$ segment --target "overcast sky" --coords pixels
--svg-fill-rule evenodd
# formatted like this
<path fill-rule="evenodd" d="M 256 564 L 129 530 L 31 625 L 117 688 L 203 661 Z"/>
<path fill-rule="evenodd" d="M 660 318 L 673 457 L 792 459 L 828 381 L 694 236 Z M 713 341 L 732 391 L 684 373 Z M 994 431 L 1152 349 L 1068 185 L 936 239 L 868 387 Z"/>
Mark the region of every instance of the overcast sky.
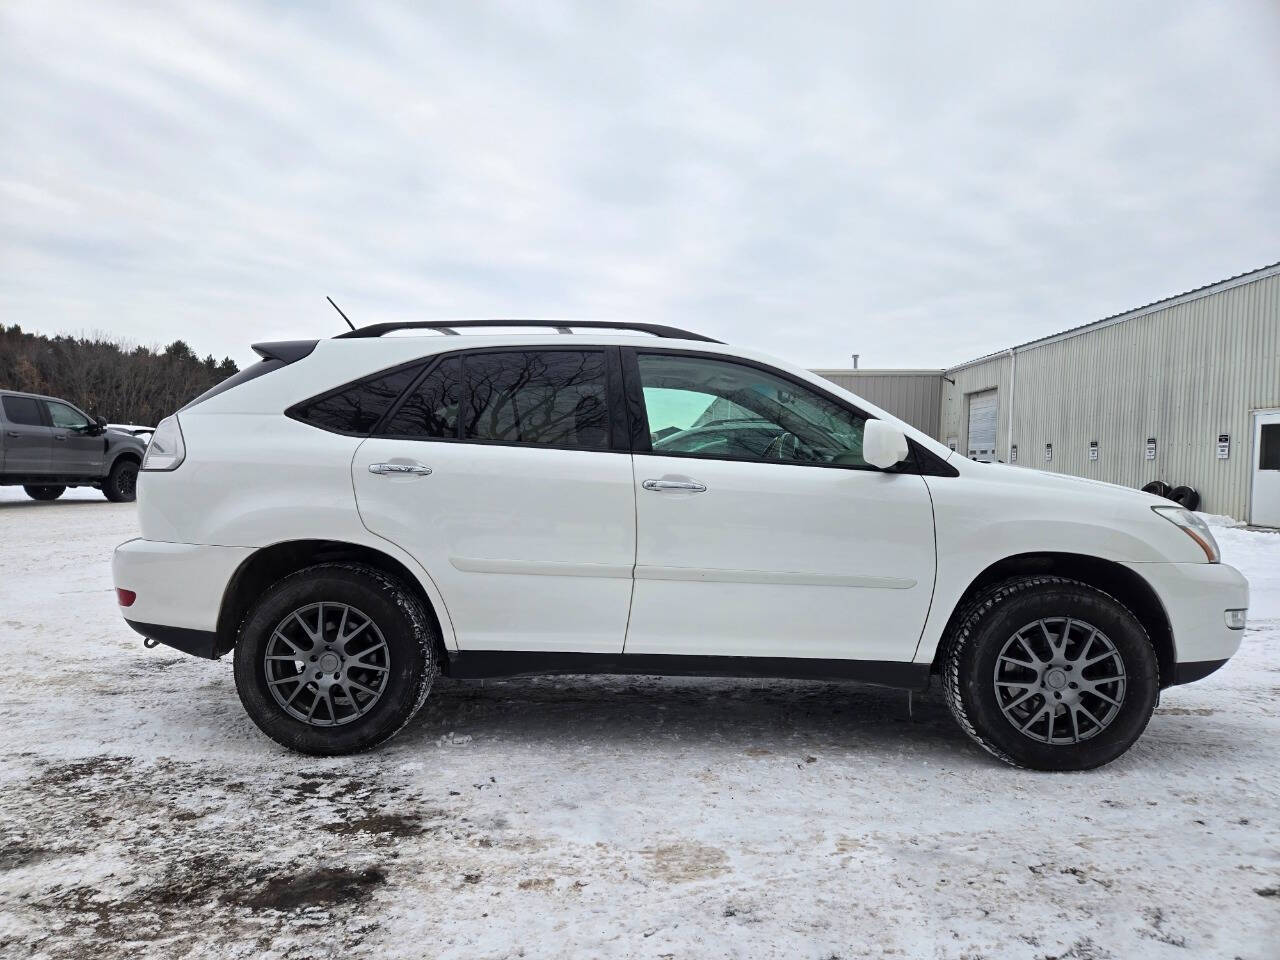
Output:
<path fill-rule="evenodd" d="M 811 366 L 846 366 L 855 351 L 865 367 L 941 367 L 1280 260 L 1280 4 L 1272 2 L 940 3 L 548 3 L 129 3 L 15 0 L 0 7 L 0 320 L 44 332 L 101 330 L 147 344 L 184 338 L 199 352 L 251 360 L 251 341 L 332 335 L 343 327 L 323 299 L 329 293 L 359 322 L 468 316 L 604 318 L 674 323 Z"/>

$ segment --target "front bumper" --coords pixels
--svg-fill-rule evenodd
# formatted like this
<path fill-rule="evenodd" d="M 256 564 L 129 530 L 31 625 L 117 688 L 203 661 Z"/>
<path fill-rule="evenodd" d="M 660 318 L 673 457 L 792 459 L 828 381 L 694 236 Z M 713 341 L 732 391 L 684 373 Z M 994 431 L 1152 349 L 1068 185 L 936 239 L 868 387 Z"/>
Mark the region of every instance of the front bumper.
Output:
<path fill-rule="evenodd" d="M 134 539 L 121 544 L 114 552 L 112 563 L 114 586 L 134 592 L 136 596 L 132 604 L 120 610 L 130 626 L 144 636 L 196 656 L 215 657 L 217 623 L 226 588 L 236 570 L 253 552 L 253 548 L 186 544 Z"/>
<path fill-rule="evenodd" d="M 1225 612 L 1230 609 L 1243 609 L 1248 607 L 1248 581 L 1234 568 L 1225 564 L 1195 563 L 1126 563 L 1126 567 L 1143 578 L 1155 591 L 1167 614 L 1172 630 L 1177 666 L 1172 682 L 1176 684 L 1191 682 L 1208 675 L 1223 665 L 1239 648 L 1244 631 L 1226 626 Z"/>

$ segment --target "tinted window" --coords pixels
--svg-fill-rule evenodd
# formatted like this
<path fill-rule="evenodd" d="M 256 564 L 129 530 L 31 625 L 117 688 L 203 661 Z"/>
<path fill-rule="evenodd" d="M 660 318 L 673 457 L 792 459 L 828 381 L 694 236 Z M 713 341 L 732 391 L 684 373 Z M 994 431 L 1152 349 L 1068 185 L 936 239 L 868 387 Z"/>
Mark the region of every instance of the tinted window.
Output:
<path fill-rule="evenodd" d="M 1280 423 L 1274 424 L 1264 424 L 1260 426 L 1259 451 L 1259 470 L 1280 470 Z"/>
<path fill-rule="evenodd" d="M 380 431 L 381 435 L 410 438 L 456 438 L 458 433 L 459 382 L 462 362 L 457 356 L 446 358 L 437 364 L 407 397 L 394 416 Z"/>
<path fill-rule="evenodd" d="M 324 429 L 338 432 L 360 434 L 369 433 L 376 424 L 422 369 L 421 364 L 370 376 L 336 391 L 297 405 L 289 411 L 291 416 Z"/>
<path fill-rule="evenodd" d="M 80 413 L 66 404 L 58 402 L 45 401 L 54 427 L 84 430 L 89 426 L 89 421 Z"/>
<path fill-rule="evenodd" d="M 609 424 L 606 397 L 605 357 L 601 351 L 542 350 L 538 351 L 473 354 L 466 357 L 464 378 L 467 393 L 464 438 L 483 441 L 512 442 L 589 449 L 607 449 L 609 442 Z"/>
<path fill-rule="evenodd" d="M 38 403 L 35 399 L 24 397 L 5 396 L 2 400 L 6 419 L 14 424 L 42 426 L 43 424 Z"/>
<path fill-rule="evenodd" d="M 864 418 L 821 394 L 763 370 L 732 362 L 696 357 L 642 353 L 637 357 L 654 453 L 800 463 L 823 463 L 866 468 L 862 455 Z"/>

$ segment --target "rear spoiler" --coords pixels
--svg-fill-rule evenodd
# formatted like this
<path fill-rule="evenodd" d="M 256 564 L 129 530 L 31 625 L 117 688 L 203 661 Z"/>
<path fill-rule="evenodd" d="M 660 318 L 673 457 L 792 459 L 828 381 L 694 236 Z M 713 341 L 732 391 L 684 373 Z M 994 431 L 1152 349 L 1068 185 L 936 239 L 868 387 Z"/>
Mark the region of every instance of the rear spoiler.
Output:
<path fill-rule="evenodd" d="M 253 344 L 252 349 L 262 358 L 260 363 L 244 369 L 219 383 L 180 408 L 179 412 L 185 411 L 232 388 L 300 360 L 311 354 L 319 340 L 296 340 Z"/>
<path fill-rule="evenodd" d="M 264 360 L 276 360 L 286 365 L 302 359 L 309 355 L 316 347 L 318 340 L 295 340 L 252 344 L 252 349 Z"/>

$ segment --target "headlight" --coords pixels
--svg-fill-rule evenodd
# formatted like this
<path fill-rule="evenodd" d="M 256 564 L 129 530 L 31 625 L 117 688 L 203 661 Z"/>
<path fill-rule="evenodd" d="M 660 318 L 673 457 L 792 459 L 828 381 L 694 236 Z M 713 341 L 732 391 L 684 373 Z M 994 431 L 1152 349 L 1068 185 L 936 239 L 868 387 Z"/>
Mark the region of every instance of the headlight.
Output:
<path fill-rule="evenodd" d="M 185 446 L 177 415 L 163 419 L 158 425 L 146 449 L 141 469 L 151 471 L 170 471 L 175 469 L 185 460 Z"/>
<path fill-rule="evenodd" d="M 1219 548 L 1207 524 L 1193 512 L 1180 507 L 1154 506 L 1153 511 L 1177 526 L 1197 543 L 1205 552 L 1208 562 L 1215 563 L 1221 561 Z"/>

